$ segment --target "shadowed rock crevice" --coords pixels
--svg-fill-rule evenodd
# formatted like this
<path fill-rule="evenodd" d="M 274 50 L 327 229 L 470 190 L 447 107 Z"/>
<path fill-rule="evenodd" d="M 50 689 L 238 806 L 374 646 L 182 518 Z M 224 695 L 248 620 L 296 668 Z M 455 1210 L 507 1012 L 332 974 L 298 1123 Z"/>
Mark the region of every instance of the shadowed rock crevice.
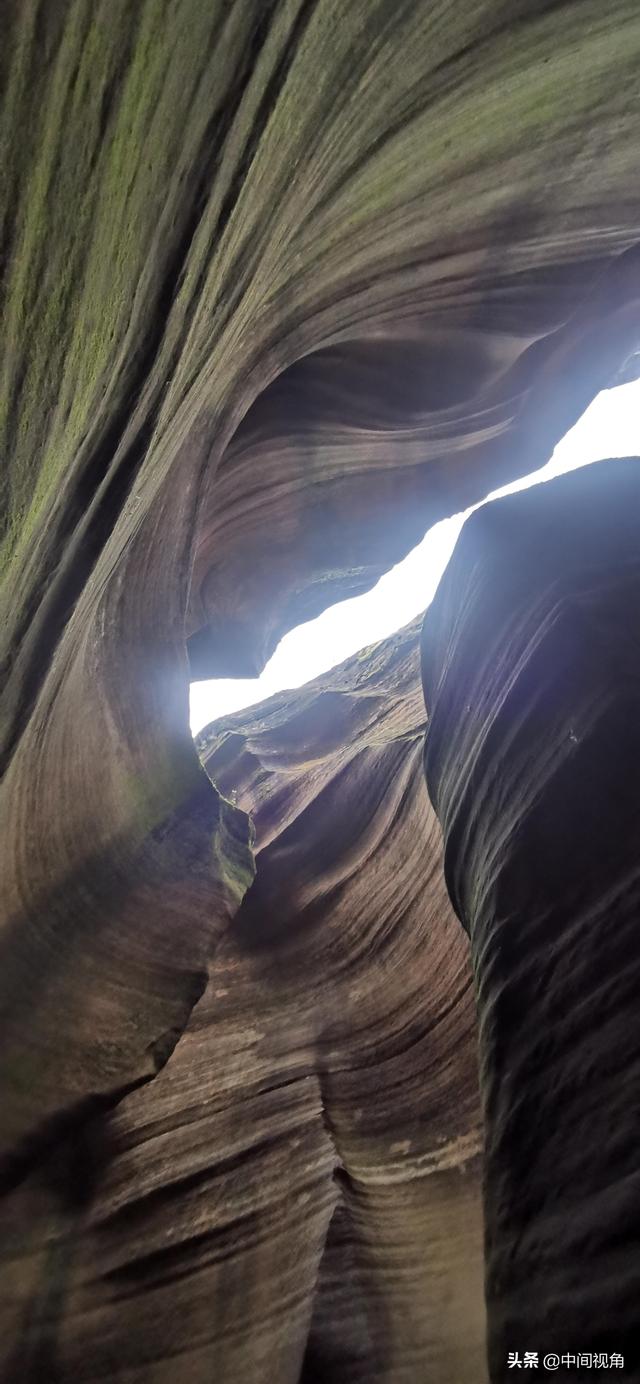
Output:
<path fill-rule="evenodd" d="M 482 1092 L 485 1126 L 485 1197 L 490 1378 L 508 1379 L 507 1353 L 532 1340 L 540 1351 L 622 1354 L 626 1377 L 640 1379 L 636 1311 L 637 1293 L 636 1248 L 640 1225 L 637 1154 L 640 1041 L 637 1018 L 638 964 L 636 934 L 639 891 L 637 848 L 640 813 L 634 765 L 638 750 L 640 568 L 635 523 L 640 497 L 640 459 L 628 458 L 599 464 L 477 511 L 467 525 L 423 627 L 423 674 L 430 717 L 425 759 L 430 790 L 442 823 L 449 891 L 471 938 L 478 1001 Z"/>

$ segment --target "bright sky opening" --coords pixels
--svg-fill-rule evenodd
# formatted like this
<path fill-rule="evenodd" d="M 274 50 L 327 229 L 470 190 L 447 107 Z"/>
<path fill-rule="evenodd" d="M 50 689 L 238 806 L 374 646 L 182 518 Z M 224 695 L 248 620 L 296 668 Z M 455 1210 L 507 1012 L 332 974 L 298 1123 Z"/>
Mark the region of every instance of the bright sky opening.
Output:
<path fill-rule="evenodd" d="M 431 601 L 462 527 L 472 508 L 434 525 L 419 545 L 383 577 L 371 591 L 328 608 L 321 616 L 290 631 L 281 641 L 259 679 L 219 679 L 190 684 L 191 728 L 194 735 L 214 719 L 257 704 L 280 690 L 296 688 L 329 670 L 362 648 L 395 632 L 424 610 Z M 550 479 L 562 473 L 609 457 L 640 454 L 640 380 L 600 394 L 558 445 L 546 466 L 488 495 L 488 501 Z"/>

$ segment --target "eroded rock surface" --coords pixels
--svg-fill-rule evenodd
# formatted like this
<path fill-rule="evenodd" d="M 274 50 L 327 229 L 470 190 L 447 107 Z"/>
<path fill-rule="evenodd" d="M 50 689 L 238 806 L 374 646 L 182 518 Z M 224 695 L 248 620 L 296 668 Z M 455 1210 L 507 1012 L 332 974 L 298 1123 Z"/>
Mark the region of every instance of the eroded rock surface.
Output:
<path fill-rule="evenodd" d="M 2 1337 L 9 1377 L 141 1380 L 209 1377 L 222 1358 L 228 1379 L 319 1377 L 475 1380 L 479 1328 L 478 1257 L 458 1228 L 477 1221 L 477 1179 L 465 1167 L 477 1145 L 467 957 L 441 890 L 436 826 L 420 780 L 419 705 L 382 682 L 354 695 L 330 685 L 271 710 L 264 726 L 236 723 L 212 752 L 217 780 L 238 802 L 224 801 L 200 767 L 188 731 L 188 676 L 257 670 L 287 627 L 371 583 L 437 520 L 545 461 L 558 437 L 637 349 L 640 12 L 635 0 L 507 0 L 416 5 L 415 0 L 209 0 L 8 0 L 1 19 L 1 382 L 0 801 L 0 1176 L 19 1187 L 4 1203 L 8 1325 Z M 254 877 L 249 805 L 256 814 L 259 875 Z M 350 1314 L 335 1286 L 348 1278 Z"/>
<path fill-rule="evenodd" d="M 640 1381 L 638 1334 L 640 1195 L 638 1128 L 640 1061 L 638 921 L 640 810 L 635 766 L 640 748 L 639 551 L 640 458 L 600 463 L 481 509 L 468 521 L 423 627 L 423 673 L 430 717 L 425 759 L 429 788 L 444 830 L 446 876 L 456 909 L 470 934 L 476 975 L 486 1153 L 487 1294 L 491 1379 L 497 1384 L 512 1377 L 507 1352 L 533 1350 L 573 1356 L 574 1377 L 586 1381 L 606 1377 L 597 1365 L 580 1369 L 577 1356 L 623 1356 L 625 1378 Z"/>
<path fill-rule="evenodd" d="M 448 1384 L 477 1384 L 484 1376 L 484 1329 L 475 1030 L 467 940 L 448 903 L 441 865 L 439 828 L 428 800 L 422 767 L 424 717 L 417 623 L 307 686 L 214 725 L 198 743 L 216 786 L 255 819 L 256 877 L 231 929 L 216 951 L 207 990 L 163 1073 L 94 1126 L 6 1202 L 0 1237 L 6 1309 L 0 1339 L 17 1377 L 70 1380 L 203 1380 L 402 1384 L 433 1378 Z M 73 1158 L 96 1170 L 83 1193 Z"/>
<path fill-rule="evenodd" d="M 493 485 L 544 461 L 559 435 L 635 347 L 637 188 L 640 169 L 640 17 L 635 0 L 418 4 L 413 0 L 268 0 L 265 4 L 163 0 L 22 0 L 4 6 L 2 52 L 2 544 L 0 741 L 2 842 L 1 1147 L 6 1174 L 91 1101 L 109 1101 L 154 1073 L 184 1025 L 205 980 L 209 958 L 252 873 L 246 822 L 226 820 L 198 765 L 188 736 L 186 631 L 197 675 L 258 668 L 284 629 L 338 597 L 368 586 L 438 518 L 479 498 Z"/>

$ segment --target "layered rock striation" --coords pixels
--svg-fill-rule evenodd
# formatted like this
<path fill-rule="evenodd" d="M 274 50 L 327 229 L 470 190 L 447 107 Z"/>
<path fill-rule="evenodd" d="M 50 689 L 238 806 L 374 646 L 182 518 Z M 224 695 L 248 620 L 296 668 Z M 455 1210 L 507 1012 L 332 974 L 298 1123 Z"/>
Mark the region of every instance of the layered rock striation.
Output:
<path fill-rule="evenodd" d="M 106 0 L 28 1 L 7 5 L 2 44 L 2 541 L 0 742 L 2 841 L 2 987 L 0 1017 L 3 1176 L 10 1177 L 71 1119 L 152 1076 L 182 1030 L 206 979 L 210 957 L 252 874 L 248 823 L 222 809 L 194 756 L 187 725 L 188 635 L 194 675 L 258 669 L 284 630 L 337 598 L 367 587 L 438 519 L 545 460 L 555 440 L 636 346 L 637 238 L 640 19 L 635 0 L 424 5 L 383 0 L 267 0 L 266 4 Z"/>
<path fill-rule="evenodd" d="M 211 750 L 216 772 L 207 777 L 188 734 L 188 677 L 257 672 L 285 630 L 339 598 L 367 588 L 437 520 L 540 464 L 594 394 L 637 354 L 640 16 L 634 0 L 495 0 L 427 5 L 389 0 L 210 0 L 13 0 L 5 6 L 1 51 L 0 724 L 0 1179 L 8 1250 L 6 1369 L 38 1378 L 175 1378 L 175 1363 L 206 1379 L 224 1347 L 228 1378 L 330 1374 L 333 1349 L 345 1377 L 413 1380 L 427 1369 L 455 1382 L 473 1375 L 479 1311 L 472 1307 L 467 1337 L 445 1326 L 467 1272 L 476 1285 L 477 1261 L 457 1229 L 476 1215 L 475 1179 L 463 1174 L 474 1098 L 458 1023 L 472 1023 L 464 944 L 441 893 L 436 826 L 418 772 L 421 712 L 407 732 L 396 683 L 321 689 L 269 710 L 265 728 L 237 722 Z M 338 1284 L 345 1273 L 354 1285 L 348 1321 L 337 1322 Z"/>
<path fill-rule="evenodd" d="M 479 1169 L 481 1137 L 476 1074 L 475 1024 L 467 941 L 446 897 L 438 825 L 428 800 L 422 769 L 424 710 L 419 671 L 419 622 L 307 686 L 214 725 L 198 741 L 204 764 L 226 802 L 233 799 L 255 822 L 256 875 L 230 930 L 216 951 L 207 988 L 163 1073 L 57 1150 L 6 1202 L 0 1224 L 5 1310 L 0 1336 L 6 1369 L 22 1379 L 97 1380 L 260 1380 L 403 1384 L 430 1377 L 452 1384 L 477 1384 L 484 1376 L 483 1268 Z"/>

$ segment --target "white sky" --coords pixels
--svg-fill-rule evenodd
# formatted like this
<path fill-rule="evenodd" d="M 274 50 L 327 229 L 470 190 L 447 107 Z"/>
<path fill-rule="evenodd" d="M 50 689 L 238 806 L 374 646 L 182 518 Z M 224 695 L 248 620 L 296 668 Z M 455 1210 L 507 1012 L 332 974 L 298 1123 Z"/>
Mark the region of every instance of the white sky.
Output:
<path fill-rule="evenodd" d="M 194 735 L 215 718 L 257 704 L 280 690 L 298 687 L 329 670 L 360 649 L 396 631 L 425 609 L 431 600 L 470 509 L 434 525 L 415 549 L 399 564 L 382 577 L 371 591 L 328 608 L 320 617 L 295 628 L 283 638 L 259 679 L 218 679 L 190 684 L 191 728 Z M 545 467 L 487 496 L 489 500 L 551 478 L 563 472 L 612 456 L 640 455 L 640 380 L 600 394 L 556 448 Z"/>

